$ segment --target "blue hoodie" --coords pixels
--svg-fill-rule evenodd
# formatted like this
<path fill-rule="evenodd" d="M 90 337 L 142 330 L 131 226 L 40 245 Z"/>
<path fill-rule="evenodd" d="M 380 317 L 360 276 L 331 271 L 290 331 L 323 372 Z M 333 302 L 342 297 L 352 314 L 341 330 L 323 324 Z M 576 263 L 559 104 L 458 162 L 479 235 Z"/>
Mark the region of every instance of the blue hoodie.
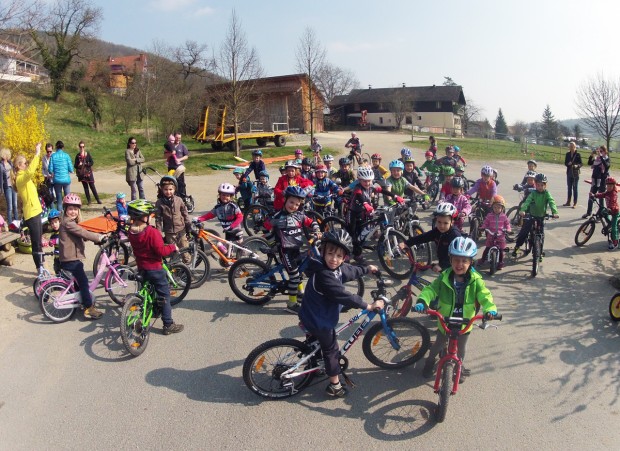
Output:
<path fill-rule="evenodd" d="M 58 149 L 51 155 L 48 169 L 53 175 L 53 184 L 70 184 L 71 180 L 70 173 L 73 173 L 73 163 L 68 154 L 61 149 Z"/>

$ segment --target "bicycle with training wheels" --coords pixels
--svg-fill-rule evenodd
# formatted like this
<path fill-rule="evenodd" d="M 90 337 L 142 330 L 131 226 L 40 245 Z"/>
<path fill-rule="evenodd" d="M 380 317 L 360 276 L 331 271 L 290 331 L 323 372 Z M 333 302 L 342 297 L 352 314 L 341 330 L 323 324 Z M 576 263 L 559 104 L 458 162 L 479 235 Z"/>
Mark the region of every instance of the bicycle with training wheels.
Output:
<path fill-rule="evenodd" d="M 437 318 L 442 328 L 449 337 L 448 345 L 438 363 L 434 386 L 434 391 L 439 397 L 435 415 L 436 422 L 444 422 L 446 415 L 450 397 L 457 393 L 460 381 L 463 364 L 462 360 L 458 357 L 458 338 L 468 332 L 470 328 L 478 319 L 483 321 L 478 327 L 484 330 L 489 327 L 487 322 L 491 320 L 502 320 L 502 315 L 498 314 L 494 316 L 487 314 L 479 314 L 470 319 L 459 317 L 445 317 L 439 312 L 435 310 L 429 309 L 425 312 Z"/>
<path fill-rule="evenodd" d="M 594 233 L 596 228 L 596 223 L 600 222 L 602 227 L 601 232 L 607 239 L 608 244 L 608 248 L 611 248 L 612 243 L 611 232 L 611 216 L 608 209 L 602 206 L 600 201 L 597 197 L 592 199 L 597 206 L 597 212 L 586 219 L 584 223 L 580 225 L 575 235 L 574 241 L 577 246 L 583 246 L 590 240 Z"/>
<path fill-rule="evenodd" d="M 395 369 L 414 364 L 425 354 L 430 344 L 430 335 L 425 327 L 412 318 L 388 318 L 386 311 L 391 302 L 386 293 L 386 287 L 390 285 L 390 281 L 383 279 L 380 273 L 377 273 L 377 289 L 371 292 L 373 301 L 381 299 L 385 302 L 385 308 L 378 311 L 362 310 L 335 330 L 337 336 L 356 323 L 359 319 L 364 318 L 348 340 L 340 348 L 340 364 L 343 374 L 348 368 L 349 362 L 345 355 L 369 325 L 374 318 L 378 316 L 380 321 L 372 325 L 365 334 L 362 346 L 363 353 L 370 362 L 382 368 Z M 286 338 L 273 339 L 262 344 L 250 352 L 243 365 L 243 379 L 248 388 L 260 396 L 271 399 L 280 399 L 292 396 L 307 388 L 314 377 L 318 375 L 326 375 L 319 342 L 315 337 L 307 334 L 305 341 Z M 300 327 L 305 331 L 301 322 Z"/>
<path fill-rule="evenodd" d="M 56 256 L 55 251 L 51 251 L 47 252 L 40 252 L 35 254 L 40 255 L 41 261 L 41 265 L 39 268 L 37 278 L 33 282 L 33 289 L 34 295 L 38 298 L 41 291 L 41 286 L 51 280 L 68 280 L 72 277 L 70 274 L 60 269 L 60 263 L 55 261 L 54 264 L 54 271 L 52 272 L 45 267 L 45 256 Z"/>
<path fill-rule="evenodd" d="M 114 230 L 108 234 L 108 239 L 99 245 L 99 250 L 95 256 L 92 270 L 93 274 L 97 272 L 102 254 L 105 253 L 111 261 L 116 262 L 122 265 L 135 266 L 135 261 L 132 248 L 127 236 L 129 225 L 128 221 L 129 217 L 125 216 L 116 217 L 108 208 L 104 207 L 103 212 L 106 219 L 114 224 Z"/>

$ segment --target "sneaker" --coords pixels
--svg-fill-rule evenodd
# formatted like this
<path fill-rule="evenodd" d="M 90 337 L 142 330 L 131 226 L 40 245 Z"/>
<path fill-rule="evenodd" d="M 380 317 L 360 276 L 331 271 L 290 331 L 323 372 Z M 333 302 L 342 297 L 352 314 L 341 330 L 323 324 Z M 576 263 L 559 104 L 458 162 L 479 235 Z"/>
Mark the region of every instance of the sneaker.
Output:
<path fill-rule="evenodd" d="M 300 305 L 297 301 L 296 303 L 287 303 L 287 305 L 285 310 L 290 313 L 294 314 L 298 314 L 300 309 Z"/>
<path fill-rule="evenodd" d="M 566 203 L 561 206 L 567 207 L 570 206 L 570 202 L 566 202 Z"/>
<path fill-rule="evenodd" d="M 93 306 L 89 307 L 84 310 L 84 315 L 86 318 L 93 319 L 98 319 L 102 317 L 103 316 L 103 312 L 97 309 Z"/>
<path fill-rule="evenodd" d="M 608 245 L 608 250 L 610 250 L 610 251 L 615 249 L 615 247 L 613 243 L 611 241 Z"/>
<path fill-rule="evenodd" d="M 586 219 L 591 215 L 588 213 L 584 213 L 586 214 L 582 215 L 582 219 Z"/>
<path fill-rule="evenodd" d="M 171 324 L 167 326 L 164 325 L 163 332 L 164 335 L 170 335 L 176 333 L 178 333 L 184 330 L 184 326 L 180 324 L 174 323 Z"/>
<path fill-rule="evenodd" d="M 335 385 L 331 383 L 330 382 L 326 388 L 326 392 L 328 396 L 341 398 L 346 396 L 347 392 L 346 388 L 344 387 L 339 383 Z"/>
<path fill-rule="evenodd" d="M 434 373 L 435 359 L 427 359 L 423 368 L 423 369 L 422 373 L 423 377 L 428 378 L 432 377 Z"/>
<path fill-rule="evenodd" d="M 519 247 L 515 247 L 511 254 L 513 257 L 517 257 L 519 249 Z"/>
<path fill-rule="evenodd" d="M 459 380 L 459 384 L 461 384 L 464 382 L 465 378 L 470 376 L 471 375 L 471 371 L 470 370 L 463 367 L 461 368 L 461 372 Z"/>

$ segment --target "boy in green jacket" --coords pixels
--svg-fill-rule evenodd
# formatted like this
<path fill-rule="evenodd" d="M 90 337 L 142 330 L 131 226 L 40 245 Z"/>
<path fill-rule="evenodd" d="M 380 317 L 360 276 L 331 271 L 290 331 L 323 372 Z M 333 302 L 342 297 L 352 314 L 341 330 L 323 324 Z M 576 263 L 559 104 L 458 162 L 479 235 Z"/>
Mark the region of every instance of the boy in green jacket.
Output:
<path fill-rule="evenodd" d="M 484 314 L 497 315 L 497 309 L 490 292 L 486 287 L 481 275 L 472 267 L 477 251 L 477 244 L 471 238 L 457 237 L 450 243 L 449 250 L 451 267 L 443 271 L 438 278 L 422 290 L 414 307 L 416 312 L 423 312 L 434 299 L 438 298 L 438 305 L 437 310 L 445 317 L 459 317 L 470 319 L 476 315 L 476 305 L 480 304 Z M 449 338 L 441 326 L 439 326 L 435 343 L 431 348 L 423 369 L 423 377 L 432 377 L 436 358 L 439 352 L 446 347 Z M 458 338 L 458 357 L 464 362 L 469 331 Z M 462 366 L 460 383 L 471 373 Z"/>

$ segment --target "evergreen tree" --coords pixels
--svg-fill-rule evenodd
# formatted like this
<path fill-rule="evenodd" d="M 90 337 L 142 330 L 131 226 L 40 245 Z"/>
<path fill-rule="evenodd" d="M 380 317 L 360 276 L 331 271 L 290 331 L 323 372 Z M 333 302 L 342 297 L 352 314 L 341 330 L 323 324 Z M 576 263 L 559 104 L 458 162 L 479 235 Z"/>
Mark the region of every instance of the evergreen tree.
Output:
<path fill-rule="evenodd" d="M 578 140 L 582 138 L 582 132 L 581 128 L 579 124 L 575 124 L 573 127 L 573 132 L 576 139 Z"/>
<path fill-rule="evenodd" d="M 508 133 L 508 129 L 507 126 L 506 121 L 500 107 L 497 117 L 495 121 L 495 134 L 497 139 L 505 139 Z"/>
<path fill-rule="evenodd" d="M 542 128 L 542 134 L 543 138 L 551 140 L 555 140 L 557 138 L 559 131 L 558 123 L 555 119 L 552 113 L 549 105 L 547 105 L 543 113 L 541 128 Z"/>

